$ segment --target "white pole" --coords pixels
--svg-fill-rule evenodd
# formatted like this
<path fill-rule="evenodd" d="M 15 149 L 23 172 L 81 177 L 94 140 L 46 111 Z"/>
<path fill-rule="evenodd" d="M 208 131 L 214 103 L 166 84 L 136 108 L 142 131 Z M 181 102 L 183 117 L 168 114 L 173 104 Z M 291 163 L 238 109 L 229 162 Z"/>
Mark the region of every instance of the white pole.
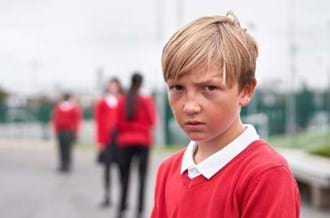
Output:
<path fill-rule="evenodd" d="M 181 26 L 183 21 L 184 5 L 184 0 L 177 0 L 177 24 L 179 28 Z"/>
<path fill-rule="evenodd" d="M 295 96 L 295 90 L 296 68 L 295 64 L 296 60 L 296 53 L 297 51 L 295 39 L 296 26 L 295 17 L 295 0 L 290 0 L 289 2 L 288 15 L 288 33 L 289 53 L 290 75 L 289 82 L 286 111 L 287 123 L 287 133 L 292 134 L 296 132 L 296 124 L 295 111 L 296 107 Z"/>

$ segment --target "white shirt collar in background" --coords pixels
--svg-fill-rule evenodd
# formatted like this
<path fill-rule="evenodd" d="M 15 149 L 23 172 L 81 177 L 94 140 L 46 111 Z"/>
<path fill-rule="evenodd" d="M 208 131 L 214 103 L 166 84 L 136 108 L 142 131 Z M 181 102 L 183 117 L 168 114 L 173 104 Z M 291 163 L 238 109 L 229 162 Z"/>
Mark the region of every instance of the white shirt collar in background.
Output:
<path fill-rule="evenodd" d="M 64 111 L 68 111 L 72 109 L 74 107 L 74 103 L 73 103 L 70 101 L 63 101 L 59 103 L 59 106 L 60 110 Z"/>
<path fill-rule="evenodd" d="M 113 95 L 111 94 L 106 96 L 105 97 L 105 101 L 109 107 L 116 107 L 118 102 L 117 98 Z"/>

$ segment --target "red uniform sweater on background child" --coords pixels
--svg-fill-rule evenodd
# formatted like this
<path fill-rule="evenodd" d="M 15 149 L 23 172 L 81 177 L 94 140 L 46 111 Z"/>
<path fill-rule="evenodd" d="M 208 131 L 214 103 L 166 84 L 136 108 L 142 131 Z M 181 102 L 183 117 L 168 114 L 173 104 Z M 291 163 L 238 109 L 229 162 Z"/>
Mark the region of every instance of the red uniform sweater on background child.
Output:
<path fill-rule="evenodd" d="M 75 134 L 76 136 L 78 131 L 78 130 L 81 120 L 81 111 L 79 107 L 74 103 L 66 101 L 64 101 L 57 104 L 53 113 L 53 124 L 56 132 L 63 130 L 73 130 Z"/>
<path fill-rule="evenodd" d="M 100 150 L 103 150 L 108 143 L 110 142 L 111 138 L 111 133 L 113 129 L 116 125 L 117 119 L 117 109 L 118 101 L 116 97 L 112 95 L 107 96 L 102 98 L 96 103 L 94 113 L 95 113 L 96 141 L 98 145 Z"/>
<path fill-rule="evenodd" d="M 263 140 L 258 139 L 255 130 L 253 126 L 248 125 L 247 129 L 237 138 L 227 146 L 196 166 L 193 161 L 193 154 L 197 143 L 191 142 L 186 149 L 182 150 L 162 163 L 158 172 L 156 184 L 155 203 L 151 217 L 154 218 L 239 218 L 298 218 L 300 214 L 300 195 L 295 181 L 286 161 Z"/>
<path fill-rule="evenodd" d="M 117 138 L 119 146 L 138 145 L 147 146 L 147 147 L 151 146 L 152 140 L 152 128 L 155 123 L 155 112 L 153 100 L 150 96 L 146 96 L 138 95 L 135 104 L 135 111 L 133 120 L 128 120 L 126 114 L 126 110 L 127 96 L 120 96 L 118 103 L 117 113 L 118 117 L 118 134 Z"/>

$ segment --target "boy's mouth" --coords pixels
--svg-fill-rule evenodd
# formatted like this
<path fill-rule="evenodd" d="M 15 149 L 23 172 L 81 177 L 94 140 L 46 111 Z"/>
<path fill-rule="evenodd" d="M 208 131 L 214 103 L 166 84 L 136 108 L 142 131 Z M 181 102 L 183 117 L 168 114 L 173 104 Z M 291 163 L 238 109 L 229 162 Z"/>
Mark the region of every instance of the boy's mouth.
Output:
<path fill-rule="evenodd" d="M 205 123 L 199 121 L 191 120 L 192 121 L 188 121 L 184 123 L 184 125 L 186 129 L 186 130 L 195 131 L 201 130 L 201 128 L 205 127 Z"/>
<path fill-rule="evenodd" d="M 192 120 L 185 122 L 185 125 L 200 125 L 205 124 L 203 122 Z"/>

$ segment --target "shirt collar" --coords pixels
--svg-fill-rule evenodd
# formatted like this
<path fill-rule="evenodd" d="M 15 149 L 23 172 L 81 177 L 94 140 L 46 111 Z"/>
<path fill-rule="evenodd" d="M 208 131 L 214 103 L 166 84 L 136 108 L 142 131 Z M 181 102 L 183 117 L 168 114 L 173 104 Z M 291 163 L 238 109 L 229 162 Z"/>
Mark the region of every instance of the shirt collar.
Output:
<path fill-rule="evenodd" d="M 113 95 L 111 94 L 108 95 L 104 97 L 106 98 L 104 98 L 106 103 L 110 108 L 115 107 L 117 106 L 118 102 L 117 98 Z"/>
<path fill-rule="evenodd" d="M 74 103 L 70 101 L 66 101 L 68 100 L 64 101 L 61 101 L 59 104 L 59 106 L 60 110 L 65 111 L 71 110 L 74 106 Z"/>
<path fill-rule="evenodd" d="M 181 169 L 180 173 L 183 174 L 187 169 L 189 178 L 194 178 L 202 174 L 205 178 L 209 179 L 219 171 L 225 166 L 240 153 L 254 141 L 260 138 L 255 129 L 253 125 L 245 124 L 245 128 L 244 132 L 222 149 L 213 154 L 204 160 L 200 163 L 196 165 L 193 159 L 193 155 L 197 145 L 194 141 L 190 141 L 187 147 L 183 156 L 182 162 Z"/>

